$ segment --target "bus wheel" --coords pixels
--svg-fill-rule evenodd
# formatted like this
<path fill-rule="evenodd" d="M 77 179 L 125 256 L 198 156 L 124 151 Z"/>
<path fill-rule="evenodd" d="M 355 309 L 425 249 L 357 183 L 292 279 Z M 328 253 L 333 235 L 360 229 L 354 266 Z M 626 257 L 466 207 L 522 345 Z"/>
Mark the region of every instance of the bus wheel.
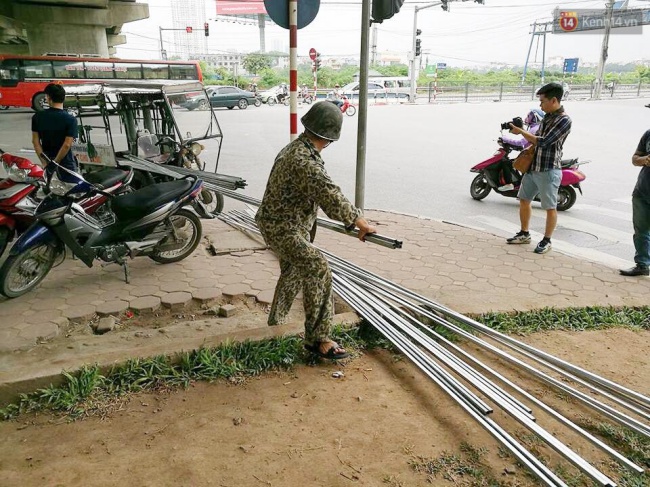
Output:
<path fill-rule="evenodd" d="M 49 107 L 48 106 L 46 99 L 46 94 L 42 92 L 38 92 L 40 93 L 35 94 L 32 100 L 32 108 L 36 111 L 42 111 Z"/>

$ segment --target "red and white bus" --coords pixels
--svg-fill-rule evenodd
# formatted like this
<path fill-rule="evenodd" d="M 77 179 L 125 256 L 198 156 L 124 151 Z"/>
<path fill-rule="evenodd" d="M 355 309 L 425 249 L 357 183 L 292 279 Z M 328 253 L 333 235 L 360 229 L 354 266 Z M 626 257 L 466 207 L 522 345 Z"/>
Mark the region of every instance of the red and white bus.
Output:
<path fill-rule="evenodd" d="M 6 108 L 11 106 L 32 108 L 36 110 L 43 110 L 45 101 L 43 90 L 48 83 L 80 83 L 119 79 L 126 80 L 185 80 L 202 81 L 202 73 L 198 62 L 111 59 L 77 56 L 19 56 L 0 54 L 0 108 Z"/>

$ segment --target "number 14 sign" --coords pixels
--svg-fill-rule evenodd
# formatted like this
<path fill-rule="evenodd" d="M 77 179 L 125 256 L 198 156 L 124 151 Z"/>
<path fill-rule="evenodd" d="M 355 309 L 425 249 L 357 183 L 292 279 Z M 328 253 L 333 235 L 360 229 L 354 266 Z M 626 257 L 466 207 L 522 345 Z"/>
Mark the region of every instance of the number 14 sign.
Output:
<path fill-rule="evenodd" d="M 566 32 L 570 32 L 576 30 L 578 26 L 578 16 L 576 12 L 561 11 L 558 20 L 560 29 Z"/>

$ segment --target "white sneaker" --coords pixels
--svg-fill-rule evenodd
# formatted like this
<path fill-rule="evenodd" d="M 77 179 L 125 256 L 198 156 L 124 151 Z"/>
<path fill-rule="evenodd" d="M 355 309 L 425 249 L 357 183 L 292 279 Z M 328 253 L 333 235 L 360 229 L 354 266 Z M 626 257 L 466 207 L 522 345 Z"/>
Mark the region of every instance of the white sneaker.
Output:
<path fill-rule="evenodd" d="M 507 191 L 514 190 L 514 185 L 512 184 L 507 184 L 496 188 L 500 191 Z"/>

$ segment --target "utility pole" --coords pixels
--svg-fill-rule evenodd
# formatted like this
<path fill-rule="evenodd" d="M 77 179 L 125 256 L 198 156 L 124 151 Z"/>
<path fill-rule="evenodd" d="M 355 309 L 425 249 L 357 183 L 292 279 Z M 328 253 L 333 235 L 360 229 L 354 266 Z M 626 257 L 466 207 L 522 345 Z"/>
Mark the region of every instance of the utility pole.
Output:
<path fill-rule="evenodd" d="M 599 100 L 601 96 L 605 65 L 608 57 L 608 45 L 611 28 L 611 22 L 613 14 L 614 0 L 609 0 L 606 6 L 606 10 L 604 22 L 604 35 L 599 63 L 597 71 L 596 84 L 594 96 L 594 99 Z"/>
<path fill-rule="evenodd" d="M 521 81 L 521 85 L 524 85 L 528 66 L 533 43 L 536 36 L 543 36 L 543 44 L 542 65 L 541 74 L 542 84 L 544 83 L 545 69 L 545 56 L 546 34 L 552 33 L 552 22 L 538 23 L 536 20 L 532 26 L 533 28 L 531 35 L 531 41 L 529 45 L 529 49 L 527 54 L 523 72 Z"/>
<path fill-rule="evenodd" d="M 371 52 L 371 65 L 375 65 L 377 62 L 377 31 L 378 31 L 376 23 L 373 23 L 372 26 Z"/>
<path fill-rule="evenodd" d="M 356 168 L 355 191 L 355 206 L 363 210 L 365 203 L 365 170 L 367 142 L 367 118 L 368 96 L 369 52 L 369 35 L 371 0 L 362 0 L 361 29 L 360 60 L 359 93 L 359 105 L 357 135 L 357 151 Z"/>

